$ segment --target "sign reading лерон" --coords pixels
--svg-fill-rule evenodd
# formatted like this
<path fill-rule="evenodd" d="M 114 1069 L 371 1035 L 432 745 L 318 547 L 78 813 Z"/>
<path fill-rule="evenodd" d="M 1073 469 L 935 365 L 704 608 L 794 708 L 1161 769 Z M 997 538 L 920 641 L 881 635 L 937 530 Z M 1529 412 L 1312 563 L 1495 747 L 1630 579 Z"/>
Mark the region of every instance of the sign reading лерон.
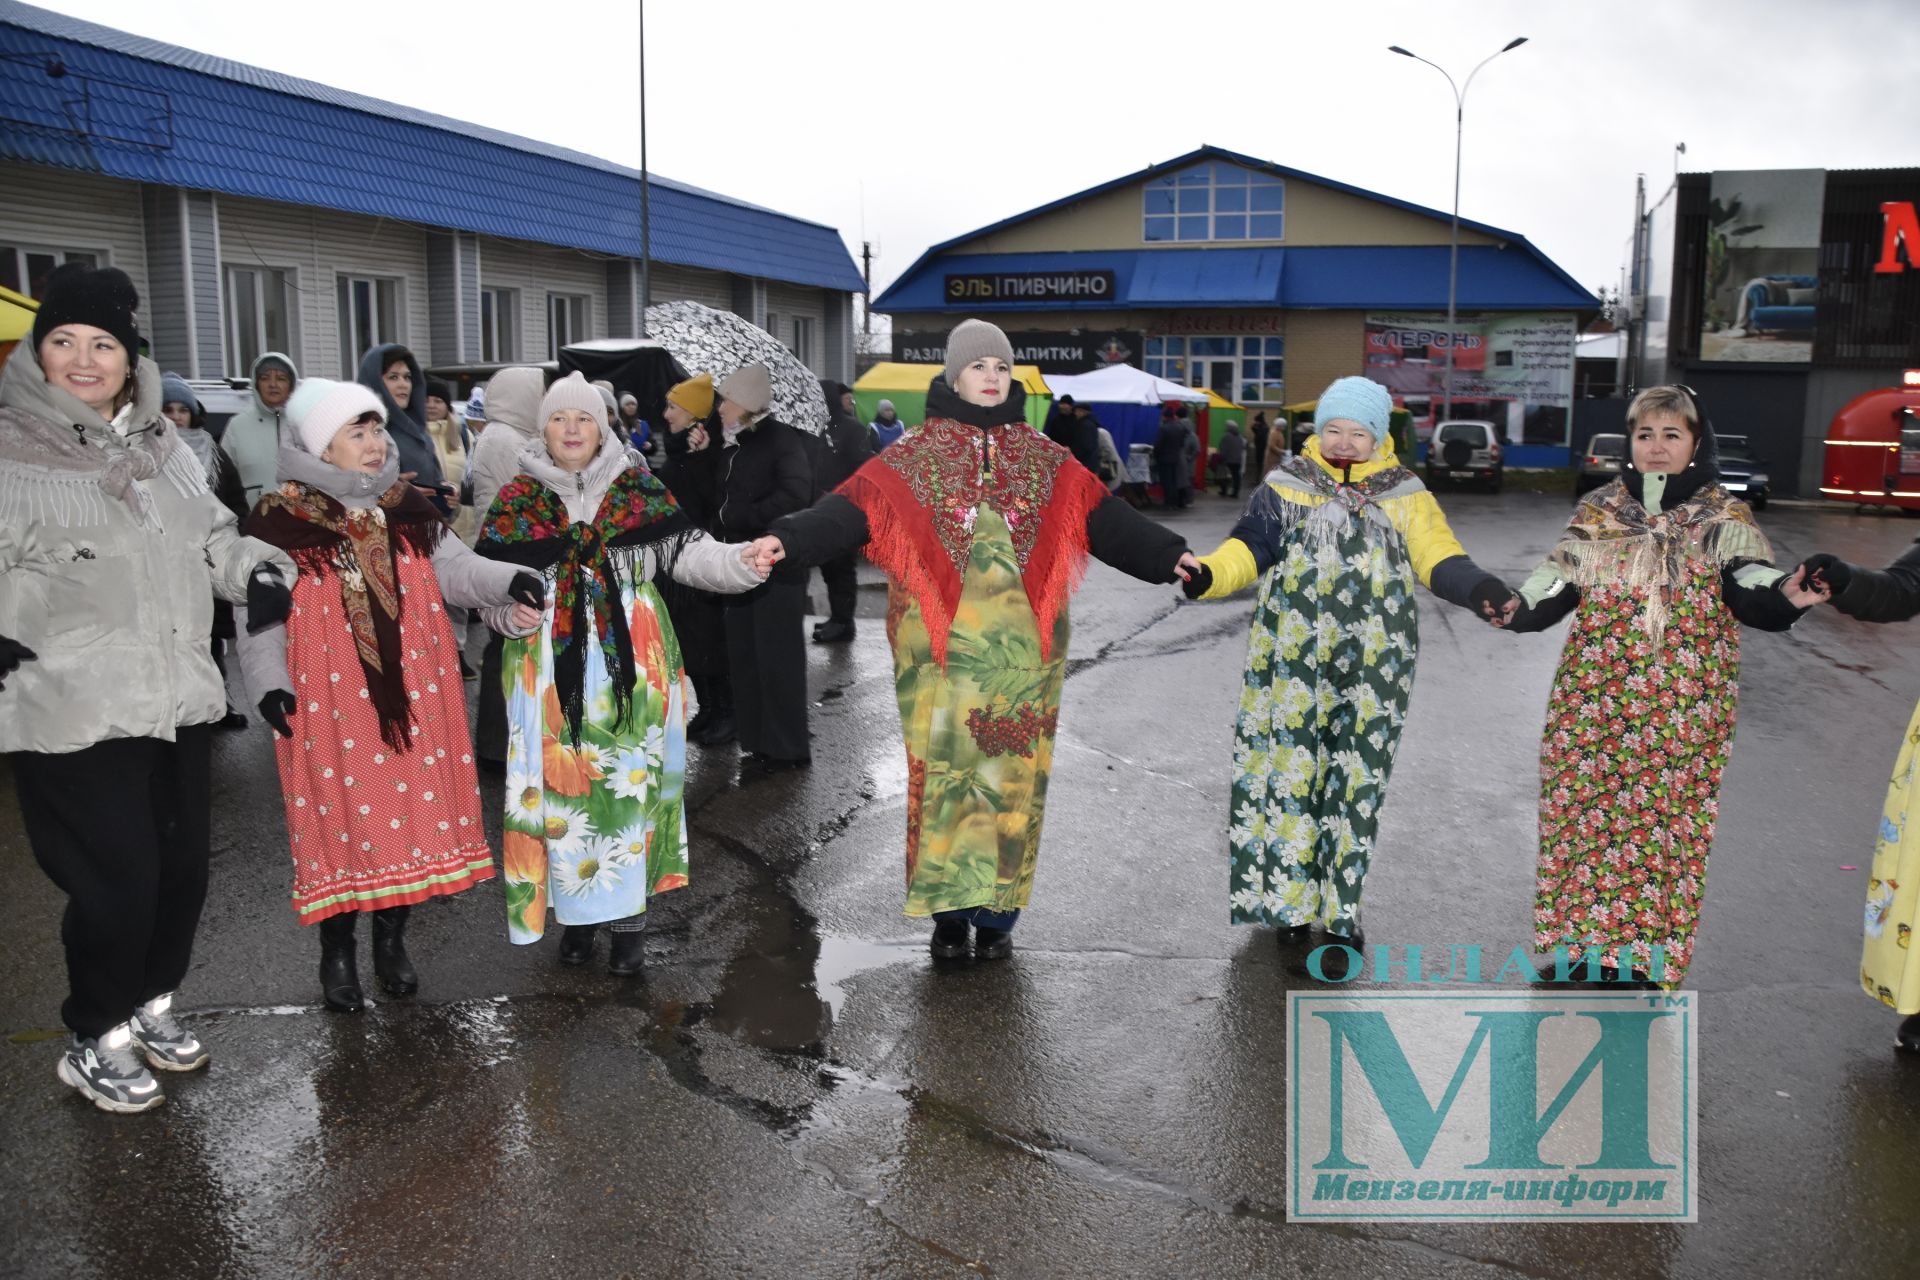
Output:
<path fill-rule="evenodd" d="M 1654 991 L 1541 995 L 1532 993 L 1288 993 L 1287 1216 L 1292 1220 L 1697 1221 L 1697 996 Z"/>
<path fill-rule="evenodd" d="M 949 274 L 945 276 L 945 298 L 950 303 L 1113 301 L 1117 293 L 1115 272 L 1109 270 Z"/>

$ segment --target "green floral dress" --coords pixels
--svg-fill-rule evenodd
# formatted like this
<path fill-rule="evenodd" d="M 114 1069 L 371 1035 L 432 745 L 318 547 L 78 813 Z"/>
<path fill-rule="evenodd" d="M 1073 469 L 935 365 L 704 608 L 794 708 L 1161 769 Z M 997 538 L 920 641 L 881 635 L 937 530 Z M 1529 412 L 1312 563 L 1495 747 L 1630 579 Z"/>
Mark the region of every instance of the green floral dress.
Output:
<path fill-rule="evenodd" d="M 1280 927 L 1317 924 L 1344 936 L 1360 929 L 1360 895 L 1373 850 L 1380 812 L 1410 698 L 1418 640 L 1413 571 L 1399 535 L 1358 518 L 1341 521 L 1331 537 L 1309 539 L 1302 524 L 1261 581 L 1236 723 L 1230 823 L 1232 921 Z"/>
<path fill-rule="evenodd" d="M 1046 658 L 1007 524 L 992 507 L 979 507 L 960 599 L 947 635 L 947 666 L 940 667 L 918 598 L 897 585 L 890 588 L 888 626 L 896 673 L 896 690 L 909 764 L 906 915 L 915 916 L 979 906 L 1001 913 L 1027 906 L 1038 853 L 1048 775 L 1063 686 L 1070 625 L 1064 607 L 1056 616 Z"/>

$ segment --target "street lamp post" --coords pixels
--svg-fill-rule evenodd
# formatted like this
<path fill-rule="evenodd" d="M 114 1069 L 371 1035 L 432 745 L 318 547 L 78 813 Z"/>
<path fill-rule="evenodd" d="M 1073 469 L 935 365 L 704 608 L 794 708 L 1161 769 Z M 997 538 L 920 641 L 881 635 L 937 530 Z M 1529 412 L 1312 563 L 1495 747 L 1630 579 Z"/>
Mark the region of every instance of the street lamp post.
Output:
<path fill-rule="evenodd" d="M 1474 67 L 1463 85 L 1457 85 L 1450 74 L 1437 64 L 1397 45 L 1389 47 L 1389 51 L 1429 65 L 1445 77 L 1456 98 L 1456 158 L 1450 248 L 1445 371 L 1444 375 L 1442 420 L 1452 417 L 1452 394 L 1454 379 L 1454 351 L 1459 233 L 1460 178 L 1465 96 L 1477 71 L 1495 58 L 1526 43 L 1527 36 L 1514 39 Z"/>

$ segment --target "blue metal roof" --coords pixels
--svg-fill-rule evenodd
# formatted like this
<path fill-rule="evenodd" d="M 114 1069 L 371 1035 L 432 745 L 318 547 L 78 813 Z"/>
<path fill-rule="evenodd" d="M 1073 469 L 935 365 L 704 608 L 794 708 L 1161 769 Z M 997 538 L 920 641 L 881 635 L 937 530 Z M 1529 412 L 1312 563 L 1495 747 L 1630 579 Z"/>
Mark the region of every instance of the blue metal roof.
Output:
<path fill-rule="evenodd" d="M 1114 270 L 1118 287 L 1112 301 L 1070 304 L 1073 310 L 1264 305 L 1298 308 L 1446 308 L 1447 246 L 1401 246 L 1156 248 L 1068 253 L 973 255 L 949 252 L 981 237 L 1210 158 L 1287 178 L 1295 178 L 1448 223 L 1450 214 L 1217 147 L 1203 146 L 1197 150 L 1051 202 L 933 246 L 872 303 L 877 312 L 1063 310 L 1059 301 L 949 305 L 943 297 L 942 278 L 949 271 Z M 1598 300 L 1519 234 L 1463 218 L 1460 226 L 1506 242 L 1499 246 L 1461 246 L 1458 307 L 1477 310 L 1599 310 Z M 1433 286 L 1434 254 L 1438 255 L 1438 286 Z"/>
<path fill-rule="evenodd" d="M 1449 254 L 1446 246 L 1154 249 L 1048 253 L 958 254 L 923 260 L 874 301 L 881 312 L 961 312 L 1073 311 L 1261 306 L 1306 309 L 1445 310 Z M 1461 246 L 1458 303 L 1459 310 L 1595 310 L 1599 303 L 1542 257 L 1519 246 Z M 947 273 L 987 274 L 1102 270 L 1115 273 L 1113 297 L 1096 302 L 1045 300 L 1002 303 L 948 302 L 943 282 Z"/>
<path fill-rule="evenodd" d="M 330 209 L 631 258 L 641 255 L 639 172 L 597 158 L 147 39 L 10 0 L 0 0 L 0 157 L 130 180 Z M 865 285 L 837 230 L 650 174 L 652 250 L 657 261 L 852 292 Z"/>

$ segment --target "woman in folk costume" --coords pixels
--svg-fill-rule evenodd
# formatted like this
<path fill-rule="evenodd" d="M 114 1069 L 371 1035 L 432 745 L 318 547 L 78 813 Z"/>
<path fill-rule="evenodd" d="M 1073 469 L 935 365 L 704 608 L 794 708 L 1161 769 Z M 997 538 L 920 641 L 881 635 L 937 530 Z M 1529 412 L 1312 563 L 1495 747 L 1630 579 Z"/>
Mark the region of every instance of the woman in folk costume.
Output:
<path fill-rule="evenodd" d="M 969 319 L 949 335 L 945 372 L 929 387 L 926 424 L 873 458 L 815 507 L 780 519 L 755 546 L 763 566 L 785 557 L 805 567 L 861 547 L 889 578 L 888 629 L 909 766 L 906 915 L 935 917 L 932 954 L 950 960 L 971 951 L 982 960 L 1010 954 L 1012 929 L 1031 892 L 1069 640 L 1067 603 L 1090 554 L 1145 581 L 1172 582 L 1195 566 L 1181 538 L 1139 516 L 1066 451 L 1026 425 L 1023 388 L 1012 378 L 1013 351 L 1003 331 L 988 323 Z"/>
<path fill-rule="evenodd" d="M 1897 1029 L 1896 1046 L 1903 1051 L 1920 1053 L 1920 947 L 1914 946 L 1914 932 L 1920 929 L 1920 812 L 1912 799 L 1920 790 L 1920 707 L 1916 707 L 1897 755 L 1882 815 L 1867 888 L 1864 944 L 1860 980 L 1865 992 L 1905 1016 Z M 1848 616 L 1871 622 L 1905 621 L 1920 613 L 1920 542 L 1884 570 L 1861 569 L 1824 552 L 1807 558 L 1797 577 L 1806 584 L 1832 591 L 1831 603 Z"/>
<path fill-rule="evenodd" d="M 246 635 L 240 660 L 263 717 L 273 726 L 294 870 L 293 906 L 302 923 L 320 926 L 322 991 L 329 1009 L 352 1012 L 365 1005 L 355 957 L 355 917 L 371 912 L 375 974 L 389 994 L 411 994 L 419 982 L 403 941 L 411 904 L 463 890 L 495 874 L 482 822 L 456 642 L 445 611 L 448 601 L 471 609 L 517 601 L 531 614 L 544 598 L 538 575 L 483 560 L 455 536 L 420 490 L 399 479 L 400 458 L 385 431 L 382 401 L 366 386 L 308 378 L 289 400 L 278 472 L 283 485 L 263 497 L 246 523 L 247 533 L 287 552 L 302 570 L 286 626 Z"/>
<path fill-rule="evenodd" d="M 1543 953 L 1559 950 L 1622 981 L 1677 988 L 1692 958 L 1721 779 L 1734 732 L 1741 625 L 1782 632 L 1821 596 L 1772 566 L 1770 546 L 1745 505 L 1720 487 L 1713 431 L 1684 387 L 1660 386 L 1642 391 L 1628 407 L 1630 455 L 1624 474 L 1583 499 L 1554 551 L 1520 588 L 1524 604 L 1507 629 L 1535 631 L 1575 612 L 1551 690 L 1541 756 L 1540 842 L 1535 903 L 1536 948 Z"/>
<path fill-rule="evenodd" d="M 1331 944 L 1362 947 L 1361 894 L 1410 697 L 1418 646 L 1415 578 L 1441 599 L 1495 619 L 1511 609 L 1511 591 L 1467 557 L 1431 493 L 1397 458 L 1388 432 L 1393 399 L 1386 388 L 1361 376 L 1331 383 L 1315 405 L 1316 436 L 1267 477 L 1225 542 L 1201 561 L 1204 572 L 1184 588 L 1190 596 L 1218 600 L 1260 583 L 1235 731 L 1234 779 L 1230 801 L 1231 920 L 1274 928 L 1282 945 L 1302 943 L 1317 923 Z M 1325 972 L 1343 979 L 1351 957 L 1336 950 Z"/>
<path fill-rule="evenodd" d="M 539 408 L 542 433 L 521 451 L 521 474 L 502 488 L 481 522 L 480 554 L 540 572 L 553 584 L 545 614 L 516 621 L 503 608 L 489 611 L 488 622 L 507 636 L 502 663 L 509 725 L 504 848 L 509 936 L 518 945 L 541 939 L 550 900 L 563 929 L 558 959 L 575 966 L 591 958 L 598 925 L 612 925 L 610 971 L 618 976 L 638 972 L 649 896 L 689 882 L 683 795 L 686 731 L 682 656 L 655 578 L 733 594 L 759 586 L 763 576 L 742 561 L 743 545 L 720 544 L 693 527 L 663 485 L 612 431 L 599 393 L 576 372 L 552 385 Z"/>

